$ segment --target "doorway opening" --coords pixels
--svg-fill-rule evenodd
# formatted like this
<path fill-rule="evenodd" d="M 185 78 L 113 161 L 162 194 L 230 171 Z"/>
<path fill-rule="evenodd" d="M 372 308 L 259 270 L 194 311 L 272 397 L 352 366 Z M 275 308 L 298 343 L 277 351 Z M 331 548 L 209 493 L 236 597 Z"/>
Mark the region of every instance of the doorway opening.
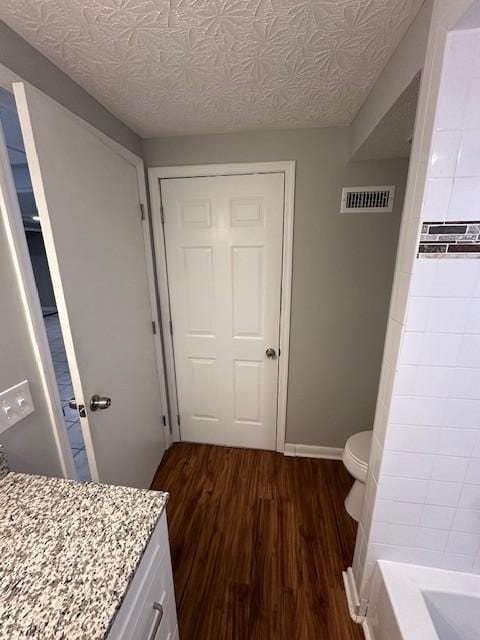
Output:
<path fill-rule="evenodd" d="M 41 306 L 44 323 L 53 364 L 63 416 L 78 479 L 82 481 L 90 481 L 91 477 L 78 411 L 69 404 L 74 395 L 69 367 L 46 253 L 40 221 L 36 205 L 14 97 L 10 92 L 0 86 L 0 121 L 3 129 L 13 176 L 32 268 Z"/>
<path fill-rule="evenodd" d="M 177 410 L 177 424 L 173 426 L 175 439 L 179 440 L 284 451 L 285 443 L 289 348 L 295 175 L 295 161 L 174 167 L 155 167 L 149 169 L 150 190 L 164 346 L 170 405 Z"/>

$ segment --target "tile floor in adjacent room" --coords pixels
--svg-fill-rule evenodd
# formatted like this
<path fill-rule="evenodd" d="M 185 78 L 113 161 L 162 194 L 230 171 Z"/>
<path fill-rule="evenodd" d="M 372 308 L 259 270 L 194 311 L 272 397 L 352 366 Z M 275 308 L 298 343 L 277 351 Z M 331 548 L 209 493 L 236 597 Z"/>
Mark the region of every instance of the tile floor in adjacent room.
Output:
<path fill-rule="evenodd" d="M 84 442 L 79 419 L 78 412 L 69 407 L 68 402 L 74 395 L 58 314 L 53 314 L 44 317 L 47 334 L 55 370 L 56 377 L 66 426 L 69 439 L 79 480 L 86 481 L 91 480 L 90 475 Z"/>

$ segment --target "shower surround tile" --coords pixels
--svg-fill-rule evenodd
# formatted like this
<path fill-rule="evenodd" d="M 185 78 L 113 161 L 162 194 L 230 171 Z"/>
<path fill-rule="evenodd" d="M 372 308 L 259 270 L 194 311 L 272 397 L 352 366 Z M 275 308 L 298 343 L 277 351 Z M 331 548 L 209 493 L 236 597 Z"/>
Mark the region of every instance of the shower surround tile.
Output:
<path fill-rule="evenodd" d="M 426 134 L 433 138 L 429 149 L 426 143 L 421 159 L 427 169 L 424 184 L 413 199 L 415 211 L 409 210 L 402 224 L 409 230 L 401 235 L 394 287 L 402 292 L 391 304 L 385 351 L 390 354 L 387 367 L 383 364 L 380 387 L 390 389 L 377 404 L 374 432 L 376 439 L 381 432 L 380 468 L 375 477 L 378 488 L 377 494 L 362 511 L 362 532 L 354 559 L 355 575 L 361 597 L 368 597 L 371 571 L 377 559 L 388 559 L 463 571 L 480 571 L 480 262 L 474 258 L 480 258 L 480 120 L 478 102 L 480 84 L 476 80 L 474 91 L 469 91 L 470 82 L 479 76 L 477 60 L 480 52 L 480 29 L 449 33 L 435 121 L 430 122 Z M 389 336 L 392 324 L 400 325 L 400 349 L 393 348 Z M 452 78 L 456 93 L 452 98 Z"/>

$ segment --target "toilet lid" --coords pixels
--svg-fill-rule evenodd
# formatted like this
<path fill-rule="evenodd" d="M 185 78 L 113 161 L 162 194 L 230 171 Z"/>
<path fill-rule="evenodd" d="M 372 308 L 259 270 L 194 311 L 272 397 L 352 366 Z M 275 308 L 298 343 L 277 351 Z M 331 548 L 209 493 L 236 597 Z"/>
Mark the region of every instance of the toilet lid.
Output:
<path fill-rule="evenodd" d="M 360 432 L 350 437 L 347 442 L 347 446 L 350 457 L 361 467 L 368 468 L 372 436 L 373 431 L 371 430 Z"/>

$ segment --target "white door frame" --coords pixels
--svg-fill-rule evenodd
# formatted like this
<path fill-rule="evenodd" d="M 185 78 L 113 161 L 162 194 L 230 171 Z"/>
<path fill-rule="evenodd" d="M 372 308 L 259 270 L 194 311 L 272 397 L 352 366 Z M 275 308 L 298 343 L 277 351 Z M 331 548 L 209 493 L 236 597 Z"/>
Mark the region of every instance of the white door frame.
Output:
<path fill-rule="evenodd" d="M 285 177 L 284 202 L 284 216 L 282 260 L 281 300 L 280 323 L 280 348 L 277 408 L 276 450 L 283 453 L 285 448 L 287 400 L 289 365 L 290 320 L 293 253 L 294 204 L 295 187 L 295 161 L 214 164 L 185 166 L 155 167 L 148 168 L 154 242 L 157 268 L 163 339 L 165 351 L 165 365 L 173 440 L 180 441 L 180 430 L 177 419 L 178 410 L 173 343 L 170 327 L 171 319 L 164 232 L 162 221 L 162 208 L 160 186 L 160 180 L 174 178 L 244 175 L 249 174 L 283 173 Z"/>
<path fill-rule="evenodd" d="M 18 275 L 19 292 L 22 299 L 46 399 L 50 412 L 50 420 L 64 477 L 77 478 L 69 443 L 59 396 L 57 383 L 39 299 L 36 288 L 31 261 L 21 222 L 21 216 L 14 189 L 11 199 L 15 205 L 9 207 L 5 220 Z M 152 322 L 157 330 L 153 336 L 155 347 L 162 413 L 165 417 L 166 426 L 158 425 L 164 429 L 166 447 L 170 445 L 171 439 L 167 406 L 166 383 L 159 323 L 157 292 L 152 251 L 151 218 L 148 206 L 144 164 L 143 159 L 113 140 L 69 110 L 65 109 L 81 125 L 135 167 L 137 173 L 139 192 L 139 219 L 143 228 L 146 265 Z M 12 83 L 17 82 L 27 82 L 0 63 L 0 85 L 13 94 Z M 91 466 L 92 481 L 98 480 L 96 465 Z M 65 343 L 66 353 L 72 346 L 66 339 Z M 58 274 L 51 273 L 53 286 Z M 65 300 L 57 300 L 57 304 L 63 305 Z M 63 319 L 68 318 L 64 312 Z"/>
<path fill-rule="evenodd" d="M 76 478 L 76 472 L 65 426 L 54 368 L 48 342 L 45 326 L 42 327 L 43 319 L 40 301 L 34 278 L 32 264 L 29 258 L 28 247 L 23 227 L 21 214 L 8 156 L 0 152 L 0 180 L 4 187 L 4 199 L 0 200 L 0 207 L 10 252 L 16 275 L 18 290 L 24 312 L 29 335 L 42 388 L 45 397 L 50 421 L 63 475 L 69 478 Z M 0 136 L 1 142 L 5 142 L 2 128 L 0 123 Z"/>

